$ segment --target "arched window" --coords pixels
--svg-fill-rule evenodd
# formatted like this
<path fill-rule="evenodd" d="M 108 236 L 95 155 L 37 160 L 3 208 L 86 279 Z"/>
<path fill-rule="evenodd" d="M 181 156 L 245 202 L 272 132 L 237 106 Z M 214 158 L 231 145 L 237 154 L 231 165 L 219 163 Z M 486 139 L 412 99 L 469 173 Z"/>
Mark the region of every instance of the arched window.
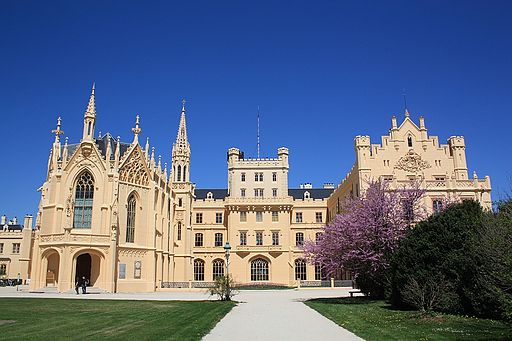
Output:
<path fill-rule="evenodd" d="M 268 261 L 267 261 L 263 259 L 259 258 L 254 260 L 251 263 L 251 281 L 268 281 L 269 279 L 269 266 Z"/>
<path fill-rule="evenodd" d="M 296 259 L 295 262 L 295 279 L 298 280 L 305 280 L 307 279 L 306 268 L 306 262 L 302 259 Z"/>
<path fill-rule="evenodd" d="M 203 245 L 203 234 L 201 233 L 196 233 L 195 236 L 195 246 L 198 247 L 202 247 Z"/>
<path fill-rule="evenodd" d="M 187 175 L 186 171 L 187 167 L 185 165 L 183 168 L 183 172 L 182 181 L 186 181 L 186 173 Z"/>
<path fill-rule="evenodd" d="M 176 181 L 181 181 L 181 165 L 178 165 L 177 172 L 177 176 Z"/>
<path fill-rule="evenodd" d="M 408 139 L 408 147 L 412 147 L 412 143 L 413 143 L 412 141 L 412 137 L 410 136 L 409 135 L 407 141 Z"/>
<path fill-rule="evenodd" d="M 178 206 L 181 207 L 183 206 L 183 202 L 182 198 L 178 198 Z"/>
<path fill-rule="evenodd" d="M 5 264 L 0 264 L 0 276 L 3 276 L 7 274 L 6 268 L 7 270 L 7 265 Z"/>
<path fill-rule="evenodd" d="M 220 259 L 217 259 L 213 261 L 213 280 L 215 280 L 219 277 L 225 276 L 224 275 L 224 261 Z"/>
<path fill-rule="evenodd" d="M 127 215 L 127 221 L 126 242 L 129 243 L 134 243 L 135 228 L 136 200 L 135 195 L 131 194 L 128 200 Z"/>
<path fill-rule="evenodd" d="M 310 193 L 311 192 L 308 191 L 304 192 L 304 199 L 310 199 Z"/>
<path fill-rule="evenodd" d="M 197 281 L 204 281 L 204 271 L 205 263 L 204 261 L 200 259 L 196 259 L 195 261 L 194 259 L 194 280 Z"/>
<path fill-rule="evenodd" d="M 94 193 L 94 180 L 91 174 L 87 171 L 82 173 L 78 179 L 76 186 L 73 221 L 73 228 L 91 228 L 92 220 L 93 197 Z"/>
<path fill-rule="evenodd" d="M 207 199 L 213 199 L 213 193 L 212 192 L 208 192 L 207 195 Z"/>
<path fill-rule="evenodd" d="M 179 241 L 181 240 L 182 232 L 182 223 L 180 222 L 178 222 L 177 229 L 177 240 Z"/>

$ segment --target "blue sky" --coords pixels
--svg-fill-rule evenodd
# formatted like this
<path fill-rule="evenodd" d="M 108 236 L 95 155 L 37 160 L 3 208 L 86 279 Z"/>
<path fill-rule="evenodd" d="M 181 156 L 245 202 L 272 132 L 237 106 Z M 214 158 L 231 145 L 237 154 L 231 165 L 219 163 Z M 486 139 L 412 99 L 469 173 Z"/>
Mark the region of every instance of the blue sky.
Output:
<path fill-rule="evenodd" d="M 62 116 L 64 131 L 72 143 L 81 139 L 82 121 L 92 82 L 96 82 L 97 132 L 110 132 L 126 141 L 132 141 L 131 129 L 136 113 L 141 114 L 142 142 L 148 136 L 163 160 L 170 162 L 171 147 L 176 135 L 182 98 L 187 99 L 187 123 L 192 152 L 191 178 L 200 187 L 226 187 L 226 149 L 235 145 L 254 157 L 256 153 L 256 112 L 261 107 L 261 156 L 275 156 L 278 146 L 290 147 L 290 187 L 296 187 L 306 181 L 320 187 L 323 182 L 339 183 L 354 162 L 353 137 L 359 134 L 369 134 L 375 144 L 388 131 L 392 114 L 403 117 L 402 88 L 406 89 L 409 110 L 415 120 L 424 114 L 429 132 L 444 141 L 451 135 L 465 135 L 469 171 L 477 170 L 479 176 L 490 175 L 495 200 L 511 189 L 511 165 L 509 134 L 512 106 L 512 3 L 505 1 L 292 1 L 193 1 L 171 2 L 127 1 L 3 1 L 0 5 L 0 107 L 3 133 L 0 211 L 10 217 L 36 213 L 39 197 L 36 190 L 43 182 L 57 116 Z"/>

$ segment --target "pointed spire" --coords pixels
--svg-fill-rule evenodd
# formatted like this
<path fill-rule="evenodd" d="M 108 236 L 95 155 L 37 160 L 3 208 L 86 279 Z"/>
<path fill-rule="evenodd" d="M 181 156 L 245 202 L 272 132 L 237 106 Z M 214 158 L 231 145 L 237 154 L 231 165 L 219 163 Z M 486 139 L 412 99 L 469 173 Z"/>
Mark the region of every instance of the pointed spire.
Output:
<path fill-rule="evenodd" d="M 64 131 L 61 130 L 61 117 L 59 116 L 57 120 L 57 125 L 56 129 L 52 130 L 52 132 L 55 136 L 54 144 L 55 142 L 56 144 L 60 142 L 60 135 L 64 134 Z"/>
<path fill-rule="evenodd" d="M 117 171 L 119 165 L 120 157 L 120 136 L 117 136 L 116 148 L 115 150 L 114 157 L 115 161 L 114 163 L 114 167 Z"/>
<path fill-rule="evenodd" d="M 176 141 L 176 145 L 180 146 L 181 147 L 185 147 L 188 143 L 185 114 L 186 110 L 185 109 L 185 104 L 186 102 L 184 98 L 182 101 L 182 108 L 179 127 L 177 136 Z"/>
<path fill-rule="evenodd" d="M 155 151 L 155 147 L 152 147 L 151 158 L 150 163 L 151 167 L 154 167 L 155 163 L 155 159 L 154 157 Z"/>
<path fill-rule="evenodd" d="M 63 168 L 64 166 L 67 161 L 68 155 L 68 137 L 65 138 L 65 143 L 62 155 L 63 164 Z"/>
<path fill-rule="evenodd" d="M 86 112 L 86 116 L 88 114 L 95 116 L 96 116 L 95 96 L 95 81 L 92 86 L 91 94 L 90 97 Z"/>
<path fill-rule="evenodd" d="M 139 125 L 139 116 L 137 113 L 136 117 L 136 121 L 135 126 L 136 127 L 132 128 L 132 132 L 134 133 L 134 139 L 132 143 L 133 144 L 139 143 L 138 142 L 138 135 L 140 134 L 141 130 L 140 126 Z"/>
<path fill-rule="evenodd" d="M 167 171 L 168 173 L 167 168 L 167 161 L 166 163 L 165 161 L 164 166 L 163 176 L 166 182 L 167 182 Z"/>
<path fill-rule="evenodd" d="M 406 107 L 405 112 L 405 117 L 407 117 L 405 118 L 410 117 L 410 115 Z"/>
<path fill-rule="evenodd" d="M 149 155 L 149 138 L 148 136 L 146 140 L 145 151 L 145 158 L 147 162 Z"/>
<path fill-rule="evenodd" d="M 107 132 L 107 146 L 105 156 L 105 160 L 107 161 L 107 165 L 109 169 L 110 167 L 110 160 L 112 152 L 111 142 L 110 141 L 111 139 L 109 134 Z"/>
<path fill-rule="evenodd" d="M 158 158 L 158 163 L 157 167 L 159 172 L 163 171 L 162 170 L 161 165 L 161 155 L 159 155 Z"/>
<path fill-rule="evenodd" d="M 90 97 L 88 105 L 84 115 L 84 120 L 83 135 L 82 140 L 91 142 L 94 138 L 94 132 L 96 115 L 95 96 L 95 82 L 93 84 Z"/>

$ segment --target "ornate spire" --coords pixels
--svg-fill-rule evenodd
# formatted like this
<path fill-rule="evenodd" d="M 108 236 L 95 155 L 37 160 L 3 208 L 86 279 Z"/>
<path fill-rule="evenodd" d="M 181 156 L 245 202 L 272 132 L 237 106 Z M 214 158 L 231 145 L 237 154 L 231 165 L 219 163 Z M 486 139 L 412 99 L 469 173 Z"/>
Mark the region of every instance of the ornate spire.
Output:
<path fill-rule="evenodd" d="M 86 116 L 88 114 L 95 116 L 96 116 L 95 96 L 95 83 L 93 83 L 90 97 L 86 112 Z"/>
<path fill-rule="evenodd" d="M 64 134 L 64 131 L 61 130 L 61 117 L 59 116 L 57 121 L 57 125 L 56 129 L 52 130 L 52 132 L 55 136 L 55 140 L 54 143 L 59 143 L 60 141 L 60 135 Z"/>
<path fill-rule="evenodd" d="M 182 108 L 179 127 L 177 136 L 176 141 L 176 145 L 183 147 L 187 145 L 188 145 L 185 114 L 185 104 L 186 102 L 183 98 L 182 103 Z"/>
<path fill-rule="evenodd" d="M 134 139 L 132 143 L 134 144 L 138 143 L 138 136 L 141 131 L 141 128 L 139 126 L 139 116 L 137 113 L 136 117 L 136 121 L 135 126 L 136 127 L 132 128 L 132 132 L 134 133 Z"/>
<path fill-rule="evenodd" d="M 91 142 L 94 137 L 94 132 L 96 115 L 95 96 L 95 82 L 93 84 L 90 97 L 88 105 L 84 115 L 84 119 L 83 136 L 82 140 Z"/>

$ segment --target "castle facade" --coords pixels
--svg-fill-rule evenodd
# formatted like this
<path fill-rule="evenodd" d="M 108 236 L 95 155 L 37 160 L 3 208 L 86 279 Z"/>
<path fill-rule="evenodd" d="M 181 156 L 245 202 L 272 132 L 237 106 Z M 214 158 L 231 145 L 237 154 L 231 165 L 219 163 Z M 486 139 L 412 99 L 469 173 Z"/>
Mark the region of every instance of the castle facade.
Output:
<path fill-rule="evenodd" d="M 418 179 L 427 190 L 425 204 L 431 212 L 439 208 L 443 199 L 452 195 L 478 200 L 486 209 L 491 207 L 490 179 L 468 178 L 463 136 L 451 137 L 446 145 L 439 143 L 437 137 L 428 136 L 422 117 L 417 126 L 406 113 L 405 120 L 398 126 L 396 118 L 392 119 L 390 134 L 382 138 L 382 144 L 371 144 L 368 136 L 359 136 L 355 138 L 356 161 L 349 174 L 336 188 L 328 184 L 321 188 L 312 188 L 309 184 L 294 190 L 288 186 L 289 152 L 287 148 L 278 148 L 275 158 L 247 158 L 238 148 L 229 148 L 227 155 L 227 189 L 197 189 L 190 179 L 191 147 L 188 140 L 184 104 L 181 113 L 177 136 L 172 149 L 172 163 L 169 167 L 156 157 L 147 140 L 143 147 L 138 138 L 141 130 L 137 116 L 131 142 L 123 142 L 107 133 L 103 136 L 95 135 L 96 115 L 94 86 L 84 115 L 82 139 L 76 143 L 62 142 L 62 132 L 59 118 L 47 168 L 47 177 L 41 189 L 41 198 L 30 243 L 29 262 L 23 278 L 30 277 L 30 288 L 34 290 L 51 287 L 63 292 L 73 289 L 76 278 L 86 277 L 92 286 L 110 292 L 145 292 L 183 287 L 207 287 L 218 276 L 229 272 L 239 284 L 268 283 L 292 286 L 302 283 L 326 280 L 321 268 L 305 262 L 301 247 L 305 240 L 316 240 L 323 226 L 339 212 L 339 202 L 347 196 L 360 196 L 369 179 L 385 179 L 397 187 Z M 226 251 L 229 251 L 229 261 L 226 265 Z"/>

